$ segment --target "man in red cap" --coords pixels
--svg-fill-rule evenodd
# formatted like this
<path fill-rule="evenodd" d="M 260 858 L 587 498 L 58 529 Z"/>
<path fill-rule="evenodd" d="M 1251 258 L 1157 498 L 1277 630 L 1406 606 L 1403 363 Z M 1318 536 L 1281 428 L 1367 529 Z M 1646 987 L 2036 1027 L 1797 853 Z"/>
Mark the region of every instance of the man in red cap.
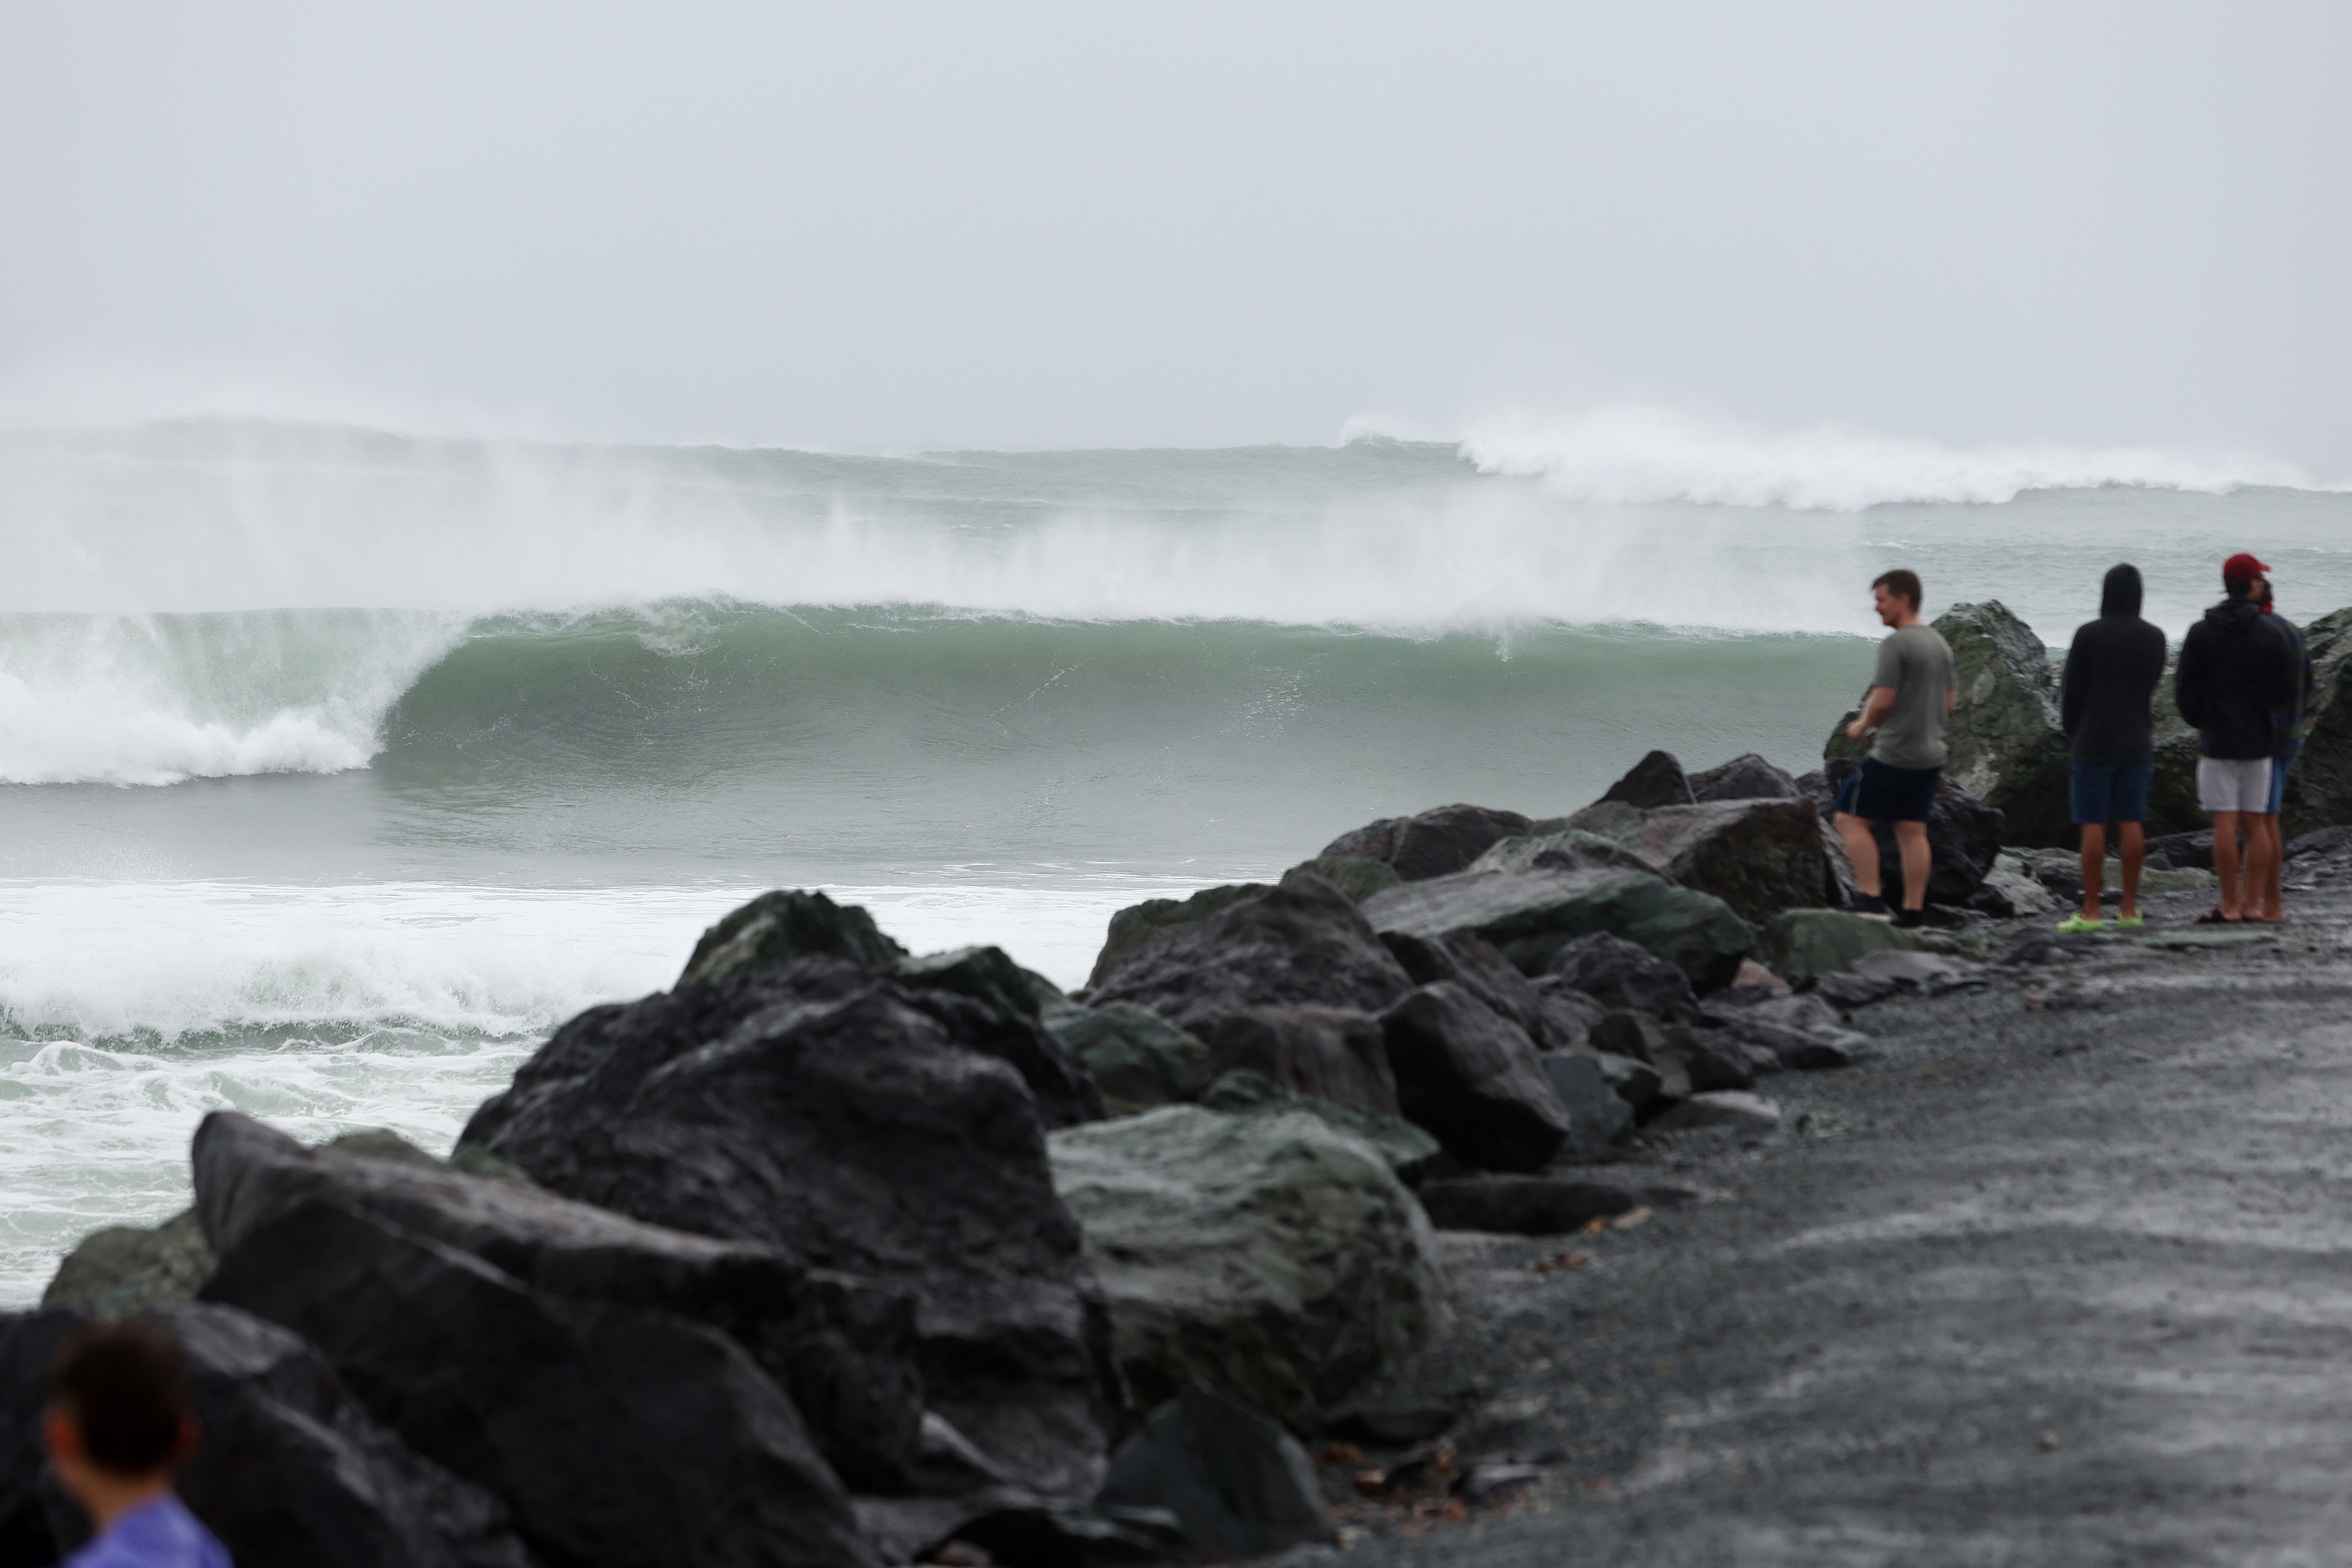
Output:
<path fill-rule="evenodd" d="M 2261 913 L 2260 900 L 2276 853 L 2259 819 L 2269 810 L 2273 758 L 2279 747 L 2275 713 L 2292 702 L 2298 685 L 2297 661 L 2288 637 L 2261 611 L 2256 589 L 2270 569 L 2248 552 L 2225 561 L 2222 571 L 2226 597 L 2187 633 L 2177 673 L 2176 696 L 2182 718 L 2200 731 L 2198 784 L 2200 805 L 2214 817 L 2214 865 L 2221 885 L 2220 905 L 2198 923 L 2236 923 Z M 2242 828 L 2247 839 L 2242 881 L 2239 837 Z"/>
<path fill-rule="evenodd" d="M 2287 637 L 2297 671 L 2295 696 L 2273 714 L 2274 747 L 2271 792 L 2265 814 L 2258 822 L 2271 851 L 2268 877 L 2258 896 L 2249 890 L 2242 898 L 2245 919 L 2264 923 L 2284 923 L 2282 879 L 2284 847 L 2280 822 L 2285 785 L 2299 759 L 2305 719 L 2314 693 L 2315 677 L 2305 637 L 2301 630 L 2275 611 L 2272 580 L 2266 571 L 2255 583 L 2254 599 L 2263 614 Z"/>

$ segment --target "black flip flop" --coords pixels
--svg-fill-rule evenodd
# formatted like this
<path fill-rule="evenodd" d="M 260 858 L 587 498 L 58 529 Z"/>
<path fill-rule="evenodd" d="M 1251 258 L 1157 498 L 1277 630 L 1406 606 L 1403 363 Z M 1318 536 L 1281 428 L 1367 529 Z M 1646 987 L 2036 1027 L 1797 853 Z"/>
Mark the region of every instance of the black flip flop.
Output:
<path fill-rule="evenodd" d="M 2242 919 L 2232 919 L 2224 915 L 2221 909 L 2217 908 L 2199 917 L 2190 923 L 2200 926 L 2221 925 L 2234 925 L 2245 923 Z"/>

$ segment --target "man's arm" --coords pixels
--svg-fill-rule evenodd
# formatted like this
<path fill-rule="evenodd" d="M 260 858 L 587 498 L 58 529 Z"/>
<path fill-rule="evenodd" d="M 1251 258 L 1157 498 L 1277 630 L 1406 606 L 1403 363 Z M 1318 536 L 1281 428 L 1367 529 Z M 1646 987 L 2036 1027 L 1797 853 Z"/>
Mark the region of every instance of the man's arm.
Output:
<path fill-rule="evenodd" d="M 2080 726 L 2086 701 L 2086 680 L 2081 678 L 2085 666 L 2086 653 L 2084 636 L 2078 631 L 2061 671 L 2060 708 L 2062 731 L 2071 738 Z"/>
<path fill-rule="evenodd" d="M 2175 696 L 2176 707 L 2183 721 L 2190 727 L 2202 730 L 2204 726 L 2201 699 L 2202 660 L 2197 641 L 2192 637 L 2185 637 L 2175 677 Z"/>
<path fill-rule="evenodd" d="M 1851 740 L 1861 741 L 1884 720 L 1894 705 L 1897 693 L 1896 689 L 1884 686 L 1874 686 L 1871 689 L 1860 716 L 1847 726 L 1846 733 Z"/>

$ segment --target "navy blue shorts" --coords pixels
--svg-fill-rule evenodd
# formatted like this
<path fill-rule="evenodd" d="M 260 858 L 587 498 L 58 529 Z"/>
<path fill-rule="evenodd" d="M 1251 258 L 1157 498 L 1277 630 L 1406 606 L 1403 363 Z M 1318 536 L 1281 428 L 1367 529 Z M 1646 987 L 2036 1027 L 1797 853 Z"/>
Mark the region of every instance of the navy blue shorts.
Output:
<path fill-rule="evenodd" d="M 2282 812 L 2284 792 L 2295 759 L 2282 757 L 2273 759 L 2273 773 L 2268 802 L 2267 815 L 2277 816 Z"/>
<path fill-rule="evenodd" d="M 1937 768 L 1917 769 L 1900 768 L 1866 757 L 1843 784 L 1834 809 L 1873 823 L 1923 821 L 1929 819 L 1941 770 Z"/>
<path fill-rule="evenodd" d="M 2146 823 L 2153 764 L 2149 760 L 2111 763 L 2075 763 L 2072 765 L 2070 790 L 2073 820 L 2080 826 L 2103 826 L 2108 823 Z"/>

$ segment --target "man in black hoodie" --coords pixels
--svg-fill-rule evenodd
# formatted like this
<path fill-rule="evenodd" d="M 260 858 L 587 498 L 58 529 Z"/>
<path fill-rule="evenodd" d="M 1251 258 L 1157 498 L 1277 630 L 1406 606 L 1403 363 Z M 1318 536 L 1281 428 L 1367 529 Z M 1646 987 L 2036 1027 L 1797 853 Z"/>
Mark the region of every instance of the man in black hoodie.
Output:
<path fill-rule="evenodd" d="M 2062 724 L 2072 746 L 2071 808 L 2081 833 L 2082 911 L 2059 927 L 2065 931 L 2100 930 L 2107 823 L 2116 823 L 2123 865 L 2118 926 L 2140 927 L 2137 900 L 2145 851 L 2144 829 L 2153 766 L 2152 696 L 2163 672 L 2167 647 L 2161 630 L 2140 617 L 2143 581 L 2136 566 L 2126 563 L 2112 567 L 2105 578 L 2099 618 L 2078 627 L 2063 670 L 2061 692 Z"/>
<path fill-rule="evenodd" d="M 2268 875 L 2271 852 L 2266 834 L 2249 832 L 2244 880 L 2240 879 L 2239 833 L 2268 810 L 2273 757 L 2277 750 L 2274 711 L 2293 701 L 2298 684 L 2297 662 L 2289 640 L 2260 610 L 2255 587 L 2269 569 L 2248 552 L 2231 556 L 2222 568 L 2226 597 L 2187 633 L 2176 679 L 2176 693 L 2182 718 L 2200 731 L 2198 781 L 2200 804 L 2214 818 L 2214 861 L 2221 886 L 2220 906 L 2198 923 L 2239 923 L 2246 915 L 2248 898 L 2258 900 Z"/>

